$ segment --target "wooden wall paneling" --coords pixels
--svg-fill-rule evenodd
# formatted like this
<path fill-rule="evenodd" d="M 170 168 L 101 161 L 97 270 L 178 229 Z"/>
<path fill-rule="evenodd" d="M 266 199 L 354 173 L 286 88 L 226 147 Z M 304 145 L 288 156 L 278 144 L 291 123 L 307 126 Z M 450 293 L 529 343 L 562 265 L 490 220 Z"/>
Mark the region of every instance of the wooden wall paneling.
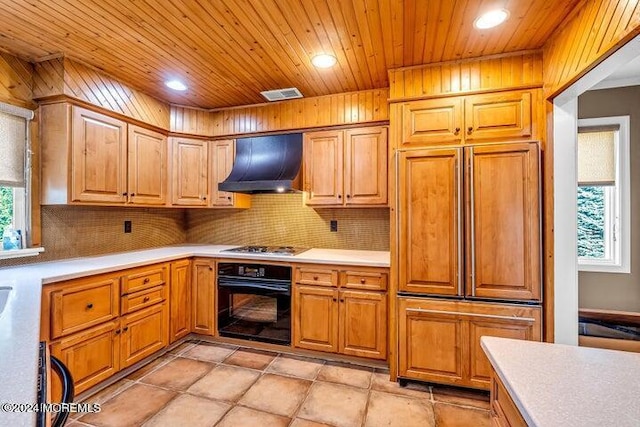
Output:
<path fill-rule="evenodd" d="M 364 91 L 290 100 L 281 102 L 218 110 L 209 112 L 204 110 L 179 106 L 171 106 L 170 132 L 180 133 L 211 137 L 240 135 L 250 133 L 300 129 L 375 122 L 384 122 L 389 120 L 388 89 L 375 89 L 377 90 Z"/>
<path fill-rule="evenodd" d="M 543 82 L 542 65 L 542 52 L 538 51 L 533 52 L 528 51 L 491 57 L 443 63 L 429 64 L 422 66 L 396 69 L 389 71 L 390 81 L 390 91 L 389 96 L 392 102 L 406 99 L 457 94 L 479 91 L 489 91 L 509 88 L 542 86 Z"/>
<path fill-rule="evenodd" d="M 32 102 L 33 70 L 33 66 L 30 64 L 4 52 L 0 52 L 0 101 L 27 108 L 34 109 L 36 105 Z"/>
<path fill-rule="evenodd" d="M 640 33 L 640 6 L 636 0 L 586 0 L 570 19 L 565 22 L 546 42 L 543 48 L 544 55 L 545 97 L 554 97 L 578 79 L 622 45 Z"/>
<path fill-rule="evenodd" d="M 170 129 L 170 108 L 169 104 L 162 102 L 88 66 L 66 58 L 58 58 L 36 64 L 34 78 L 34 100 L 54 96 L 67 96 L 90 104 L 134 119 L 162 129 Z"/>

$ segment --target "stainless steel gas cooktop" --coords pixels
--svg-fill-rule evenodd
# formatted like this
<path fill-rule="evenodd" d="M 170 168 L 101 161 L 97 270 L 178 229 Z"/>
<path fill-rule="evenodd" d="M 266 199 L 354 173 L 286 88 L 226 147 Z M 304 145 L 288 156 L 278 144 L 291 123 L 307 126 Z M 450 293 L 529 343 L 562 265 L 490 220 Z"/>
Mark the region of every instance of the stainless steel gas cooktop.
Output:
<path fill-rule="evenodd" d="M 247 253 L 254 254 L 277 255 L 288 255 L 292 256 L 304 252 L 310 248 L 305 248 L 286 246 L 243 246 L 240 247 L 224 250 L 221 252 Z"/>

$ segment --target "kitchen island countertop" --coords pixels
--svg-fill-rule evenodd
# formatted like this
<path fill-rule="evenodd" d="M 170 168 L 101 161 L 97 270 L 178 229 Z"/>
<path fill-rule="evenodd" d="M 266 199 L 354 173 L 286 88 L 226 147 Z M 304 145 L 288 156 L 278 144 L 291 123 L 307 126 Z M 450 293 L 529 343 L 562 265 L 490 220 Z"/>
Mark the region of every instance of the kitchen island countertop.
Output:
<path fill-rule="evenodd" d="M 640 423 L 640 354 L 620 351 L 509 339 L 485 336 L 481 338 L 481 345 L 495 370 L 524 419 L 530 426 L 545 427 L 584 427 L 595 426 L 637 427 Z"/>
<path fill-rule="evenodd" d="M 327 249 L 311 249 L 295 256 L 234 253 L 221 252 L 239 245 L 181 245 L 97 256 L 31 264 L 23 266 L 0 269 L 0 287 L 12 287 L 5 309 L 0 316 L 0 400 L 0 404 L 7 403 L 30 404 L 36 401 L 38 343 L 40 334 L 41 289 L 44 284 L 97 274 L 126 269 L 158 262 L 164 262 L 183 258 L 196 256 L 231 259 L 245 259 L 265 261 L 285 261 L 295 263 L 308 263 L 350 265 L 377 267 L 390 267 L 390 254 L 386 251 L 370 251 Z M 0 425 L 23 426 L 32 427 L 35 423 L 35 413 L 0 412 Z"/>

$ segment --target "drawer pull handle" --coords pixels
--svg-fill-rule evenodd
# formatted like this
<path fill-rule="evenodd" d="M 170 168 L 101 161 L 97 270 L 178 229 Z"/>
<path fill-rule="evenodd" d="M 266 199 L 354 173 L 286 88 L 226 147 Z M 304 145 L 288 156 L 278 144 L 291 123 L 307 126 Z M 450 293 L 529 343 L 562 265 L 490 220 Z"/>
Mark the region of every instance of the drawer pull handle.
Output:
<path fill-rule="evenodd" d="M 365 284 L 366 283 L 366 279 L 365 278 L 361 278 L 360 281 L 361 284 Z"/>
<path fill-rule="evenodd" d="M 148 277 L 144 279 L 143 282 L 145 284 L 149 283 L 150 281 L 150 280 Z"/>
<path fill-rule="evenodd" d="M 151 297 L 147 296 L 143 298 L 143 302 L 147 302 L 151 299 L 149 298 Z"/>
<path fill-rule="evenodd" d="M 89 303 L 86 305 L 86 309 L 89 310 L 93 308 L 93 303 Z"/>
<path fill-rule="evenodd" d="M 313 276 L 313 280 L 316 281 L 319 279 L 318 276 Z"/>

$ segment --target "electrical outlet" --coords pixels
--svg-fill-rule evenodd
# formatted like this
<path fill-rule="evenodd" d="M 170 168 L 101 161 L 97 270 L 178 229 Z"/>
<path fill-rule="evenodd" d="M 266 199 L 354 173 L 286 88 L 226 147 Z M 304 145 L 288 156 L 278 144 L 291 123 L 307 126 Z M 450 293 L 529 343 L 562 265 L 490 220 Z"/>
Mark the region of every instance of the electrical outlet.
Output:
<path fill-rule="evenodd" d="M 124 223 L 124 233 L 131 233 L 132 231 L 132 221 L 130 220 L 125 220 Z"/>
<path fill-rule="evenodd" d="M 330 231 L 333 232 L 337 232 L 338 230 L 338 224 L 337 220 L 330 220 Z"/>

